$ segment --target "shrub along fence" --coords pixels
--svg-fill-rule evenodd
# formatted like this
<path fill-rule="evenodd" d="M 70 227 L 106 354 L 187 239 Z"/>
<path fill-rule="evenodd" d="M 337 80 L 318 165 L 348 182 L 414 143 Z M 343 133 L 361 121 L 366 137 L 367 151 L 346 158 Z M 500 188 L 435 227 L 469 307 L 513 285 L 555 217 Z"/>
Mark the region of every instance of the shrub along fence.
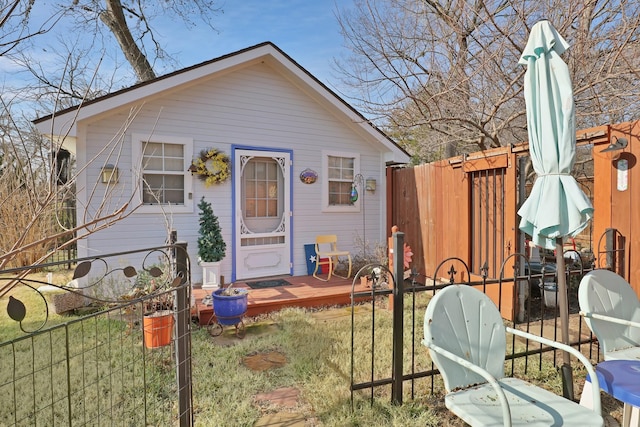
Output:
<path fill-rule="evenodd" d="M 107 419 L 109 424 L 130 425 L 174 425 L 189 426 L 194 423 L 191 392 L 190 267 L 185 245 L 175 245 L 73 260 L 75 267 L 72 283 L 60 284 L 34 279 L 30 272 L 55 269 L 68 260 L 0 272 L 0 292 L 9 298 L 7 313 L 16 326 L 6 321 L 0 351 L 0 425 L 96 425 Z M 161 326 L 148 326 L 150 311 L 157 313 L 150 318 L 156 322 L 163 314 L 168 315 L 162 323 L 169 327 L 164 337 L 152 336 Z M 66 322 L 64 316 L 51 316 L 52 312 L 63 313 L 71 310 L 87 314 Z M 140 259 L 141 267 L 122 266 L 122 259 Z M 122 296 L 103 297 L 115 293 Z"/>

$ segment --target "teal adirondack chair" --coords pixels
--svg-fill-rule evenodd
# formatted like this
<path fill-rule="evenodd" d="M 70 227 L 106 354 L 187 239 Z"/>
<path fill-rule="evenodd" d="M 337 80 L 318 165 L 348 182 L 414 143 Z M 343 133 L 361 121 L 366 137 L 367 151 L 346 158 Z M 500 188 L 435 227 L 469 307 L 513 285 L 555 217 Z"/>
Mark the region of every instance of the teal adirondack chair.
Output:
<path fill-rule="evenodd" d="M 438 292 L 428 304 L 425 315 L 423 344 L 429 349 L 430 356 L 442 375 L 446 391 L 445 406 L 465 422 L 473 426 L 558 426 L 562 425 L 581 426 L 603 426 L 599 389 L 595 372 L 588 359 L 572 347 L 505 326 L 496 306 L 486 295 L 473 287 L 461 285 L 451 285 Z M 515 378 L 505 377 L 506 332 L 564 350 L 569 352 L 584 364 L 593 382 L 593 409 L 588 409 L 578 404 L 525 381 Z"/>

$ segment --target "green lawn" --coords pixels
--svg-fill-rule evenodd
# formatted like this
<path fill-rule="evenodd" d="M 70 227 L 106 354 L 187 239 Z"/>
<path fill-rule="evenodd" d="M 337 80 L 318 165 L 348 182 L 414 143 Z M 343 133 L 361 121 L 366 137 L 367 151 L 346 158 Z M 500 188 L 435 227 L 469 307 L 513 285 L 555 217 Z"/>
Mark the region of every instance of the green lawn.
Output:
<path fill-rule="evenodd" d="M 0 425 L 68 425 L 70 418 L 73 425 L 93 425 L 97 419 L 124 420 L 131 425 L 144 425 L 145 420 L 151 425 L 170 425 L 172 421 L 172 408 L 176 389 L 173 357 L 169 347 L 158 351 L 143 351 L 140 328 L 127 320 L 126 313 L 120 310 L 81 321 L 75 316 L 50 314 L 45 328 L 33 335 L 23 333 L 18 323 L 9 318 L 5 309 L 0 314 L 0 342 L 15 341 L 0 346 Z M 27 309 L 23 328 L 31 332 L 41 327 L 45 318 L 45 304 L 37 293 L 25 286 L 18 286 L 9 294 L 23 303 Z M 8 302 L 9 296 L 1 298 L 3 308 Z M 139 393 L 146 387 L 148 394 Z"/>
<path fill-rule="evenodd" d="M 415 399 L 411 402 L 409 384 L 405 385 L 404 404 L 400 406 L 390 404 L 390 386 L 376 388 L 372 407 L 369 390 L 356 392 L 353 412 L 349 387 L 351 376 L 351 308 L 334 308 L 315 312 L 299 309 L 287 309 L 259 319 L 246 319 L 246 338 L 240 339 L 233 336 L 233 327 L 226 327 L 222 337 L 211 337 L 206 329 L 194 327 L 192 338 L 193 396 L 195 421 L 197 426 L 252 426 L 265 415 L 284 410 L 300 414 L 309 426 L 353 426 L 464 425 L 443 408 L 441 380 L 435 377 L 436 395 L 431 395 L 431 378 L 416 380 Z M 20 341 L 13 345 L 0 347 L 0 425 L 14 425 L 13 401 L 18 400 L 18 425 L 45 425 L 65 423 L 72 411 L 74 423 L 81 424 L 103 417 L 112 420 L 136 420 L 132 425 L 140 425 L 144 420 L 153 425 L 169 425 L 176 410 L 174 368 L 170 347 L 143 352 L 139 327 L 117 313 L 87 322 L 74 323 L 63 329 Z M 371 380 L 371 354 L 374 354 L 375 379 L 391 377 L 391 316 L 384 301 L 376 307 L 375 352 L 371 347 L 371 305 L 357 307 L 353 379 L 359 383 Z M 405 371 L 409 372 L 411 361 L 409 347 L 411 330 L 415 328 L 417 348 L 415 362 L 417 371 L 431 368 L 428 354 L 420 345 L 425 300 L 418 303 L 418 317 L 413 323 L 408 310 L 405 314 Z M 528 373 L 524 374 L 524 360 L 516 363 L 517 375 L 541 384 L 557 393 L 561 393 L 561 380 L 547 355 L 540 370 L 535 357 L 529 360 Z M 255 396 L 283 387 L 295 387 L 301 394 L 296 408 L 283 409 L 271 404 L 255 402 Z M 284 355 L 286 363 L 281 367 L 258 371 L 247 368 L 242 362 L 245 357 L 261 353 L 268 354 L 272 352 Z M 0 333 L 2 341 L 22 335 L 17 326 L 3 311 L 0 315 Z M 16 292 L 22 300 L 37 304 L 37 299 L 24 289 Z M 576 369 L 575 377 L 578 393 L 584 378 L 584 370 Z M 71 320 L 75 317 L 53 315 L 50 320 L 52 324 Z M 70 342 L 70 363 L 66 365 L 65 340 Z M 74 396 L 71 404 L 65 400 L 68 386 Z M 43 320 L 34 312 L 32 326 Z M 149 392 L 146 397 L 139 394 L 145 384 Z M 620 409 L 609 401 L 608 409 Z M 144 414 L 144 398 L 148 412 Z"/>

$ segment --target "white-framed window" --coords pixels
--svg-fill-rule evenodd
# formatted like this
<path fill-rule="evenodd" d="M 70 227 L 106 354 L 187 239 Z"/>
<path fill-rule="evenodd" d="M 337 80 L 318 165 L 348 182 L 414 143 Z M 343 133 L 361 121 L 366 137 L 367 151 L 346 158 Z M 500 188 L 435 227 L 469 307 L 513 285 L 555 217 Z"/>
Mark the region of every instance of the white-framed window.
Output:
<path fill-rule="evenodd" d="M 172 212 L 193 212 L 192 189 L 192 178 L 188 170 L 192 158 L 193 148 L 193 140 L 189 138 L 172 136 L 133 134 L 132 139 L 132 153 L 134 172 L 134 190 L 142 206 L 138 209 L 144 212 L 154 212 L 168 210 Z"/>
<path fill-rule="evenodd" d="M 328 212 L 356 212 L 360 210 L 360 196 L 354 204 L 351 199 L 351 194 L 355 175 L 359 174 L 360 164 L 360 155 L 356 153 L 327 151 L 322 151 L 322 188 L 323 211 Z"/>

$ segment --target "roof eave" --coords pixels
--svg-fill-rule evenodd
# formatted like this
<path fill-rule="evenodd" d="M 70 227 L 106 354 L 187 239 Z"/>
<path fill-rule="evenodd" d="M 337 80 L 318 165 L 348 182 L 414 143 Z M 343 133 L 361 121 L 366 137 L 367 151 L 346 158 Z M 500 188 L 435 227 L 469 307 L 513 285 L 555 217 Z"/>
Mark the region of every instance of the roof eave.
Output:
<path fill-rule="evenodd" d="M 297 83 L 311 89 L 307 92 L 337 110 L 384 146 L 392 155 L 392 160 L 396 162 L 409 162 L 410 155 L 355 109 L 324 84 L 271 42 L 265 42 L 260 44 L 171 73 L 146 82 L 140 83 L 70 108 L 65 109 L 33 121 L 36 127 L 44 135 L 77 137 L 77 124 L 79 123 L 127 106 L 138 106 L 155 96 L 196 84 L 201 80 L 205 79 L 262 61 L 267 61 Z"/>

